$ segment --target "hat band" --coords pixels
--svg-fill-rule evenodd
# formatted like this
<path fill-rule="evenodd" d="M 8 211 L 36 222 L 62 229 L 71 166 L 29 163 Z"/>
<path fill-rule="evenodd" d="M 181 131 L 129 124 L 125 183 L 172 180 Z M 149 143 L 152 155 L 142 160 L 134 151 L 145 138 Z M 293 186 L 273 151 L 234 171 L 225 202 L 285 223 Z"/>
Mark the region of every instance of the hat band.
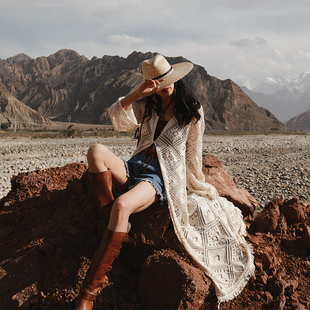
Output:
<path fill-rule="evenodd" d="M 172 71 L 173 68 L 171 66 L 170 69 L 168 71 L 161 75 L 157 77 L 151 79 L 153 80 L 157 80 L 165 76 Z"/>

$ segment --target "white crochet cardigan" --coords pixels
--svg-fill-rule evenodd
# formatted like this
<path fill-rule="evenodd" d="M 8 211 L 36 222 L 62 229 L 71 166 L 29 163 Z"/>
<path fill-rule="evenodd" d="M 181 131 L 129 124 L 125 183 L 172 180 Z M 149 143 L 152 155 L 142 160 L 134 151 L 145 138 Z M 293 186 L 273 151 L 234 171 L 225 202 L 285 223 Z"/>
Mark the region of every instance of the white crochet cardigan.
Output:
<path fill-rule="evenodd" d="M 223 197 L 219 197 L 217 190 L 211 185 L 205 182 L 205 178 L 202 172 L 202 141 L 204 130 L 204 119 L 203 108 L 199 109 L 201 116 L 199 121 L 193 121 L 188 125 L 181 127 L 173 116 L 155 142 L 153 138 L 159 117 L 154 113 L 150 119 L 143 122 L 140 141 L 132 156 L 138 153 L 150 145 L 155 144 L 165 186 L 168 202 L 168 206 L 173 223 L 175 232 L 178 238 L 188 252 L 201 268 L 214 282 L 219 302 L 229 301 L 238 295 L 247 283 L 254 270 L 254 264 L 251 246 L 245 242 L 246 229 L 240 210 Z M 116 131 L 132 131 L 139 127 L 145 112 L 146 99 L 141 99 L 134 103 L 127 110 L 123 109 L 120 100 L 124 97 L 120 97 L 109 109 L 109 115 Z"/>

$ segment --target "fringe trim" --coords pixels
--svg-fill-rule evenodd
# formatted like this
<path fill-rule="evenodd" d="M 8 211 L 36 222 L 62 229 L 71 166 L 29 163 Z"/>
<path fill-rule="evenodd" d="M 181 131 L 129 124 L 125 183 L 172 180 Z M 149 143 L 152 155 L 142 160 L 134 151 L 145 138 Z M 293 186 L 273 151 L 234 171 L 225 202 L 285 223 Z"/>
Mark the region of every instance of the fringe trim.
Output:
<path fill-rule="evenodd" d="M 248 265 L 247 265 L 249 268 L 245 273 L 242 279 L 241 278 L 239 282 L 237 285 L 233 290 L 226 294 L 221 294 L 220 292 L 216 292 L 219 304 L 224 303 L 222 302 L 227 302 L 233 299 L 239 295 L 247 284 L 249 280 L 254 273 L 255 272 L 254 257 L 254 251 L 251 245 L 247 243 L 245 243 L 246 248 L 249 252 L 249 258 Z"/>
<path fill-rule="evenodd" d="M 168 203 L 172 221 L 174 225 L 174 229 L 176 235 L 187 251 L 191 256 L 197 264 L 201 270 L 205 272 L 205 273 L 213 282 L 215 286 L 216 295 L 218 300 L 218 309 L 220 309 L 220 305 L 221 303 L 230 301 L 236 297 L 241 293 L 251 277 L 255 273 L 254 256 L 254 251 L 251 245 L 243 238 L 242 242 L 240 242 L 241 236 L 238 237 L 239 241 L 246 250 L 248 254 L 248 263 L 246 266 L 248 270 L 246 270 L 242 278 L 240 278 L 233 289 L 226 293 L 222 292 L 218 287 L 216 282 L 213 278 L 206 266 L 202 265 L 195 257 L 195 253 L 190 246 L 188 246 L 187 241 L 183 236 L 178 229 L 175 229 L 176 225 L 175 222 L 174 213 L 171 209 L 171 205 Z"/>

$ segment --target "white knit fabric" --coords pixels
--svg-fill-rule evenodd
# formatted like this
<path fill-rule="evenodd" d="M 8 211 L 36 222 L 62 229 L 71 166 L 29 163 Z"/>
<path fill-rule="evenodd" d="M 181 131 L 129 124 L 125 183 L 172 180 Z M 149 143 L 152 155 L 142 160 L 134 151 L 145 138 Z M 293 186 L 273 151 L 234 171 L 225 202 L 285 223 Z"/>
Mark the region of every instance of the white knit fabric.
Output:
<path fill-rule="evenodd" d="M 202 139 L 204 131 L 204 119 L 202 107 L 199 111 L 201 115 L 201 119 L 184 127 L 180 126 L 175 117 L 170 120 L 158 138 L 154 142 L 153 138 L 159 116 L 154 113 L 150 120 L 145 120 L 141 129 L 141 138 L 134 155 L 154 143 L 156 148 L 165 186 L 170 214 L 173 222 L 176 235 L 185 248 L 200 267 L 214 282 L 219 302 L 229 301 L 238 295 L 247 283 L 254 270 L 254 264 L 251 246 L 245 242 L 246 229 L 240 210 L 223 197 L 219 197 L 217 190 L 211 185 L 205 182 L 205 178 L 202 172 Z M 131 131 L 138 128 L 145 110 L 145 99 L 138 100 L 126 110 L 121 106 L 120 99 L 109 108 L 109 114 L 116 131 Z"/>

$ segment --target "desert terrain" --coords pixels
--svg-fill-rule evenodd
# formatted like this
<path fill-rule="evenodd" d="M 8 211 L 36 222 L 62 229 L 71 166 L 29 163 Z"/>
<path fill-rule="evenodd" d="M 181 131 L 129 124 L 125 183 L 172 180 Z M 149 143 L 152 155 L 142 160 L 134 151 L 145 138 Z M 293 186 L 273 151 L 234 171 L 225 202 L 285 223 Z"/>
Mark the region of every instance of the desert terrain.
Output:
<path fill-rule="evenodd" d="M 111 137 L 41 138 L 9 136 L 0 140 L 0 178 L 1 183 L 0 204 L 0 284 L 3 289 L 0 293 L 0 309 L 21 309 L 72 310 L 87 269 L 100 240 L 107 216 L 100 220 L 94 196 L 87 175 L 86 154 L 89 146 L 95 143 L 103 143 L 119 156 L 128 159 L 135 148 L 136 140 L 131 136 L 124 136 L 111 133 Z M 309 309 L 310 265 L 309 257 L 310 245 L 309 163 L 310 136 L 306 134 L 275 134 L 271 135 L 204 135 L 203 154 L 212 154 L 219 158 L 223 166 L 239 187 L 247 189 L 257 201 L 261 210 L 254 220 L 249 217 L 247 239 L 253 247 L 256 271 L 241 294 L 231 301 L 221 305 L 222 310 L 252 309 L 259 310 L 277 309 L 282 310 L 297 309 L 302 310 Z M 131 217 L 132 228 L 130 233 L 137 245 L 133 247 L 123 247 L 104 283 L 104 287 L 96 302 L 96 309 L 118 310 L 199 309 L 217 309 L 217 301 L 214 294 L 214 288 L 209 278 L 198 268 L 178 241 L 170 222 L 168 210 L 157 205 L 156 209 L 139 213 Z"/>
<path fill-rule="evenodd" d="M 302 201 L 310 201 L 309 189 L 310 185 L 310 134 L 299 134 L 245 135 L 236 136 L 222 135 L 204 135 L 203 153 L 213 154 L 221 160 L 224 168 L 236 182 L 237 185 L 247 189 L 259 203 L 261 208 L 271 199 L 283 197 L 287 199 L 297 197 Z M 134 150 L 137 141 L 131 137 L 113 136 L 111 137 L 87 137 L 55 139 L 41 139 L 10 137 L 1 139 L 0 148 L 0 198 L 6 196 L 10 189 L 10 180 L 13 175 L 22 172 L 40 170 L 53 167 L 61 167 L 68 163 L 87 163 L 86 154 L 89 147 L 95 143 L 102 143 L 117 155 L 127 160 Z"/>

